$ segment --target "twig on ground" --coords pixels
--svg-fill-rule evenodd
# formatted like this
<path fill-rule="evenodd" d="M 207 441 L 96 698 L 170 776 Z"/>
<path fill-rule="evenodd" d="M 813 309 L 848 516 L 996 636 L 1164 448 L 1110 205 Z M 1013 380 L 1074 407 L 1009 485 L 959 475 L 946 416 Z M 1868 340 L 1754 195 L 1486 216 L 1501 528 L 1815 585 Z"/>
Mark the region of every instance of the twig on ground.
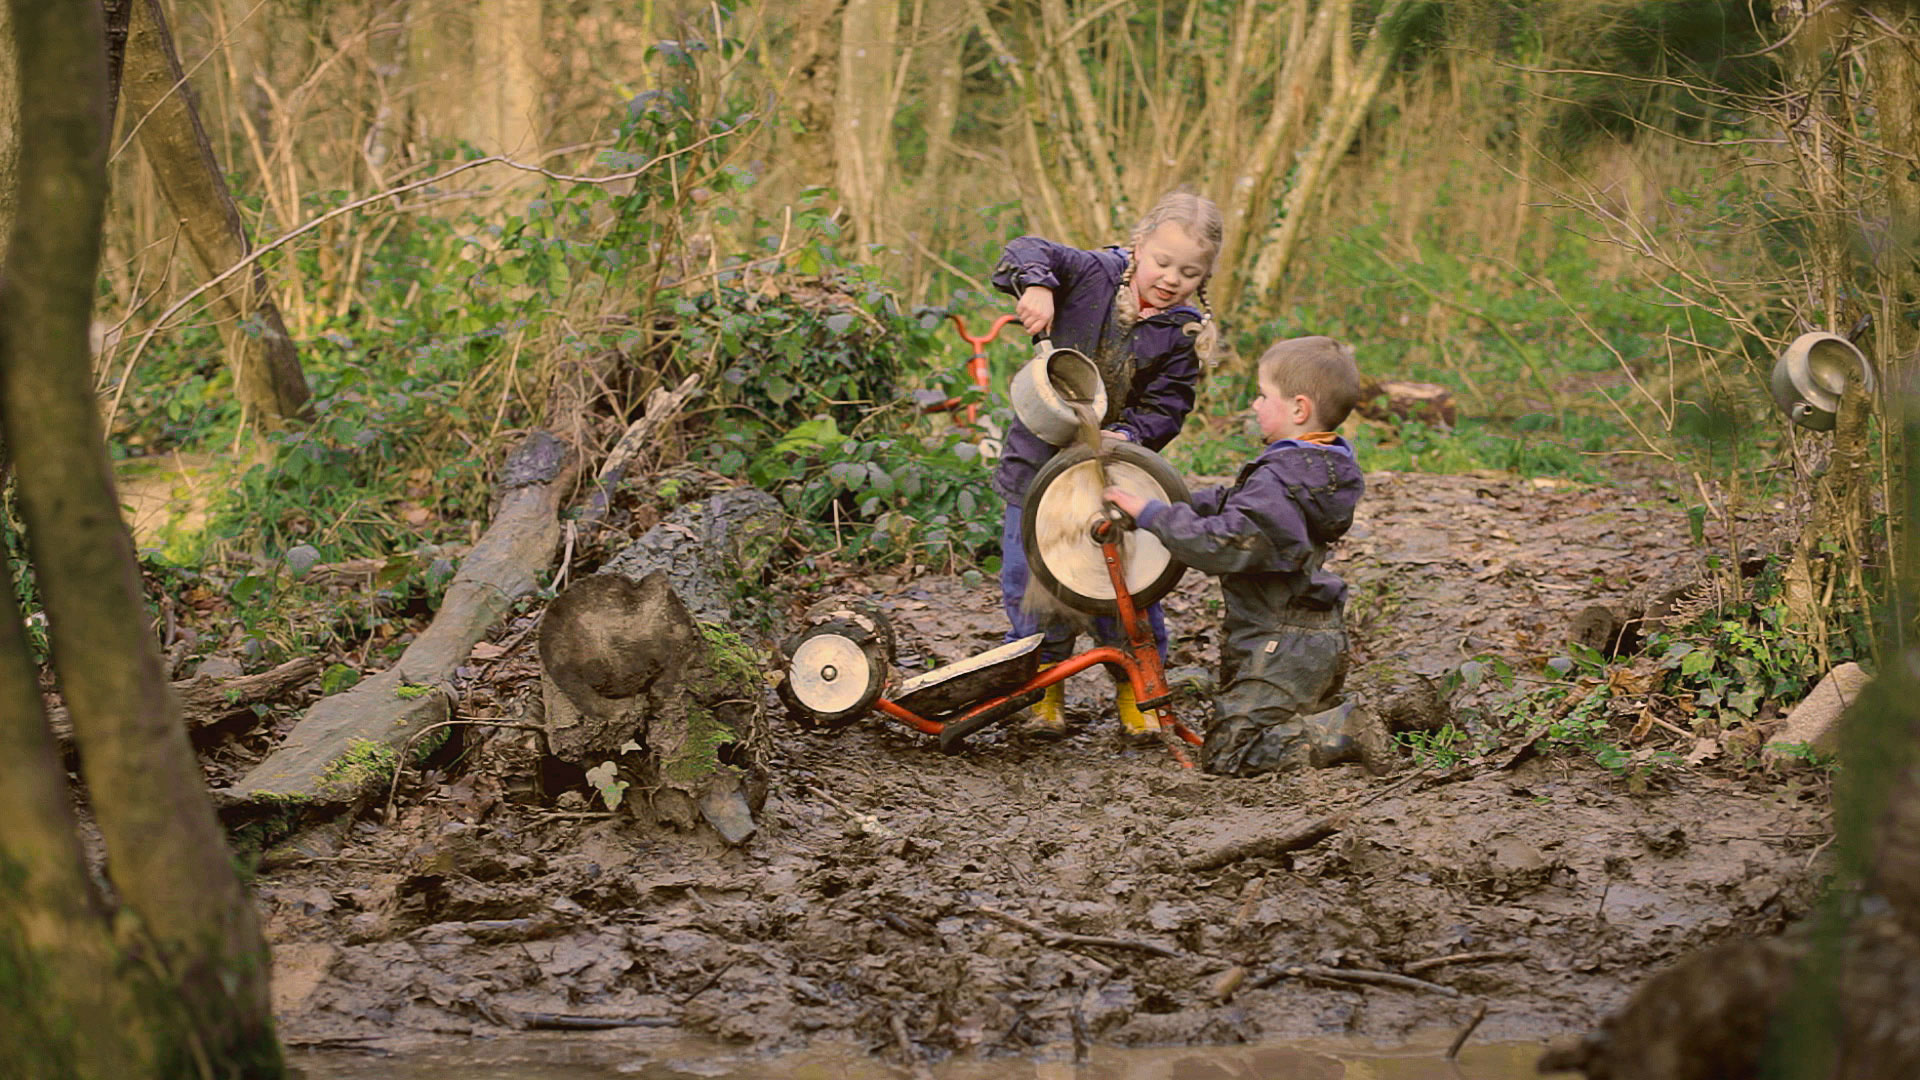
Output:
<path fill-rule="evenodd" d="M 681 1007 L 685 1006 L 701 994 L 716 985 L 723 975 L 738 963 L 738 959 L 729 959 L 692 991 L 681 997 L 677 1004 Z"/>
<path fill-rule="evenodd" d="M 1344 829 L 1355 810 L 1400 791 L 1424 778 L 1432 780 L 1436 785 L 1477 775 L 1477 769 L 1466 767 L 1438 777 L 1429 777 L 1429 770 L 1423 767 L 1360 799 L 1339 814 L 1322 817 L 1294 826 L 1287 832 L 1262 836 L 1226 844 L 1187 858 L 1180 866 L 1190 872 L 1205 871 L 1249 858 L 1272 856 L 1310 847 Z"/>
<path fill-rule="evenodd" d="M 667 1017 L 600 1017 L 565 1014 L 535 1013 L 519 1013 L 518 1016 L 528 1030 L 577 1030 L 584 1031 L 642 1027 L 676 1027 L 679 1023 L 676 1019 Z"/>
<path fill-rule="evenodd" d="M 1466 1042 L 1484 1019 L 1488 1012 L 1488 1006 L 1483 1002 L 1477 1008 L 1473 1015 L 1462 1029 L 1456 1036 L 1446 1052 L 1445 1058 L 1450 1061 L 1455 1059 Z"/>
<path fill-rule="evenodd" d="M 1282 962 L 1274 966 L 1251 984 L 1255 988 L 1264 988 L 1288 978 L 1299 978 L 1338 985 L 1355 984 L 1370 984 L 1438 994 L 1449 997 L 1457 997 L 1461 994 L 1455 988 L 1399 974 L 1362 969 L 1334 968 L 1309 964 L 1293 964 Z"/>
<path fill-rule="evenodd" d="M 1184 860 L 1181 867 L 1189 872 L 1209 870 L 1248 858 L 1272 856 L 1310 847 L 1340 831 L 1345 826 L 1345 815 L 1315 819 L 1281 834 L 1260 836 L 1215 848 Z"/>
<path fill-rule="evenodd" d="M 1174 959 L 1186 958 L 1189 954 L 1155 943 L 1138 940 L 1081 934 L 1058 930 L 985 905 L 974 905 L 972 911 L 1034 935 L 1047 944 L 1057 946 L 1101 947 L 1134 950 Z"/>
<path fill-rule="evenodd" d="M 1408 975 L 1416 975 L 1439 967 L 1460 964 L 1511 960 L 1524 958 L 1526 954 L 1519 950 L 1507 950 L 1503 951 L 1485 951 L 1456 953 L 1415 961 L 1402 965 L 1402 971 Z"/>
<path fill-rule="evenodd" d="M 884 839 L 895 839 L 901 837 L 900 833 L 883 823 L 873 814 L 856 810 L 823 789 L 811 786 L 803 786 L 802 790 L 814 795 L 839 811 L 871 835 Z"/>
<path fill-rule="evenodd" d="M 1804 869 L 1810 871 L 1813 864 L 1822 852 L 1834 843 L 1836 836 L 1830 836 L 1811 851 L 1806 861 Z"/>

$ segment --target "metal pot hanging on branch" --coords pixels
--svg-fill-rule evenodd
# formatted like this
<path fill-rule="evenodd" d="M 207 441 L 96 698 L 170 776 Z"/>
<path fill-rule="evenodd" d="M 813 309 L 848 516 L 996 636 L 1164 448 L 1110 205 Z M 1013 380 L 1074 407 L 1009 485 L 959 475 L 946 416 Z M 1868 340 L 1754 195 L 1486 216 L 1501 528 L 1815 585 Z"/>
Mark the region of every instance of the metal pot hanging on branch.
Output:
<path fill-rule="evenodd" d="M 1795 424 L 1816 431 L 1829 431 L 1834 428 L 1849 376 L 1857 373 L 1865 392 L 1871 395 L 1876 383 L 1874 366 L 1846 336 L 1827 332 L 1811 332 L 1796 338 L 1780 356 L 1771 374 L 1771 393 L 1776 404 Z"/>

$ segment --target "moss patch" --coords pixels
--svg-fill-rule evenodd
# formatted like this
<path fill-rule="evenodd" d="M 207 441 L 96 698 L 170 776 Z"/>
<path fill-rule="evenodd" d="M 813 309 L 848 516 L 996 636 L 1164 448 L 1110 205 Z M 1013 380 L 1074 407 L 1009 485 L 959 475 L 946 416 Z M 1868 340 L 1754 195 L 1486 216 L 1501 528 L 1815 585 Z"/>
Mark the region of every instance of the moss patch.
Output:
<path fill-rule="evenodd" d="M 369 786 L 392 781 L 398 762 L 398 753 L 391 745 L 357 738 L 351 741 L 347 751 L 329 763 L 321 778 L 319 789 L 325 796 L 349 799 Z"/>

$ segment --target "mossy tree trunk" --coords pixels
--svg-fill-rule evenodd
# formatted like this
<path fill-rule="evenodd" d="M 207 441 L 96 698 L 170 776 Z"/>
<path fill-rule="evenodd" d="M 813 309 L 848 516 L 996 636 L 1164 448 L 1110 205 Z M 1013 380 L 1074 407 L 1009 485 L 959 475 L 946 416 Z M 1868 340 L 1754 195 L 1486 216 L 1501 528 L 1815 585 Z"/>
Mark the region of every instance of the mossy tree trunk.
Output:
<path fill-rule="evenodd" d="M 52 746 L 19 616 L 10 599 L 0 606 L 0 887 L 0 1032 L 5 1035 L 7 1075 L 128 1078 L 200 1075 L 275 1077 L 283 1072 L 267 1002 L 267 956 L 252 903 L 238 881 L 148 628 L 131 540 L 121 519 L 90 377 L 89 336 L 105 202 L 108 123 L 105 34 L 99 0 L 10 0 L 20 111 L 20 182 L 0 293 L 0 426 L 6 433 L 30 555 L 48 618 L 55 670 L 70 710 L 88 794 L 107 851 L 107 872 L 123 910 L 108 914 L 93 895 L 67 804 L 66 775 Z"/>

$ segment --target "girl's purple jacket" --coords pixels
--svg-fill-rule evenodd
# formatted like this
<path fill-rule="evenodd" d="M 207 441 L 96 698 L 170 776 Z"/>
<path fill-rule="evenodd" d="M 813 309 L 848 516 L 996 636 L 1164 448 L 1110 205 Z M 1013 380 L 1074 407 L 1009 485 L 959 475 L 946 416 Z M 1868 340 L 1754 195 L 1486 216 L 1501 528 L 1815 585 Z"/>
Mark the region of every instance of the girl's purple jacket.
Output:
<path fill-rule="evenodd" d="M 1110 325 L 1114 300 L 1126 267 L 1127 253 L 1117 246 L 1094 251 L 1072 248 L 1031 235 L 1010 241 L 992 278 L 994 286 L 1016 297 L 1027 287 L 1038 285 L 1053 289 L 1056 309 L 1050 336 L 1056 346 L 1075 349 L 1096 359 L 1106 336 L 1118 332 Z M 1130 332 L 1135 374 L 1117 419 L 1106 426 L 1157 452 L 1177 435 L 1195 402 L 1201 368 L 1188 327 L 1202 317 L 1192 306 L 1179 305 L 1139 321 Z M 1012 505 L 1022 505 L 1026 491 L 1039 467 L 1058 452 L 1015 419 L 1008 432 L 992 482 L 995 492 Z"/>
<path fill-rule="evenodd" d="M 1230 485 L 1198 489 L 1187 504 L 1148 503 L 1136 523 L 1158 537 L 1178 560 L 1202 572 L 1222 576 L 1229 639 L 1239 630 L 1271 627 L 1289 605 L 1324 610 L 1341 606 L 1347 590 L 1343 580 L 1321 567 L 1329 544 L 1347 533 L 1365 485 L 1351 445 L 1337 435 L 1329 445 L 1284 438 L 1269 445 Z"/>

